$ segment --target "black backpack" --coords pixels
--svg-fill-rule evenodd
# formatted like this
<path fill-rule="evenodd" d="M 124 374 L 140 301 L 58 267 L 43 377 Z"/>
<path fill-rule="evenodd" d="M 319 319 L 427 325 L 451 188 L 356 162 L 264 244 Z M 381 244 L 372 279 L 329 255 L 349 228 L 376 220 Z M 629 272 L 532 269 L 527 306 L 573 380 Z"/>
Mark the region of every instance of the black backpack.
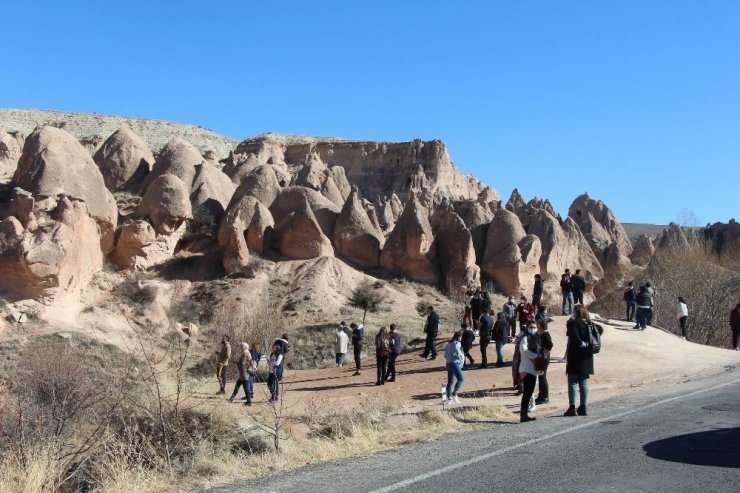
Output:
<path fill-rule="evenodd" d="M 604 329 L 599 325 L 589 321 L 587 324 L 587 329 L 588 337 L 587 341 L 588 346 L 584 350 L 591 354 L 596 354 L 600 352 L 601 346 L 601 335 Z"/>

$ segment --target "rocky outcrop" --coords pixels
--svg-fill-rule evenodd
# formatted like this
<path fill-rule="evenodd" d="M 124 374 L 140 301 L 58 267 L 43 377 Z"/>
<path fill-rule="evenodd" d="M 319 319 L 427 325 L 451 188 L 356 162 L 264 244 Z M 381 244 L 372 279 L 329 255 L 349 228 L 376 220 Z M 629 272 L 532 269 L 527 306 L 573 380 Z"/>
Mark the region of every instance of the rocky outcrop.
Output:
<path fill-rule="evenodd" d="M 524 294 L 530 297 L 533 285 L 534 274 L 539 272 L 539 262 L 542 251 L 540 240 L 535 236 L 526 234 L 516 214 L 506 209 L 497 212 L 489 228 L 485 251 L 481 267 L 482 273 L 490 278 L 495 284 L 497 290 L 507 295 L 513 295 Z"/>
<path fill-rule="evenodd" d="M 229 207 L 221 222 L 218 232 L 218 245 L 224 249 L 223 264 L 227 273 L 231 274 L 239 271 L 248 264 L 250 259 L 249 250 L 253 250 L 260 254 L 264 253 L 271 245 L 274 227 L 274 221 L 268 209 L 256 199 L 250 196 L 245 196 L 237 202 Z"/>
<path fill-rule="evenodd" d="M 323 196 L 319 192 L 303 187 L 287 187 L 281 189 L 277 197 L 269 207 L 276 224 L 280 223 L 291 213 L 296 211 L 303 206 L 304 201 L 308 203 L 316 220 L 320 226 L 324 235 L 330 238 L 333 237 L 333 232 L 334 224 L 341 210 L 341 209 Z"/>
<path fill-rule="evenodd" d="M 643 267 L 647 266 L 655 252 L 655 245 L 652 238 L 646 235 L 640 235 L 635 239 L 632 252 L 629 258 L 633 264 Z"/>
<path fill-rule="evenodd" d="M 476 258 L 480 262 L 483 258 L 488 229 L 494 215 L 487 202 L 479 200 L 473 200 L 457 201 L 453 202 L 453 208 L 455 212 L 463 220 L 471 235 L 475 251 Z"/>
<path fill-rule="evenodd" d="M 441 220 L 435 240 L 435 245 L 439 260 L 442 279 L 448 293 L 457 293 L 480 285 L 480 269 L 476 263 L 476 258 L 473 240 L 470 232 L 461 218 L 455 212 L 447 212 Z"/>
<path fill-rule="evenodd" d="M 190 190 L 190 199 L 194 217 L 204 225 L 215 230 L 231 200 L 235 188 L 229 177 L 220 170 L 207 162 L 195 166 L 196 170 Z"/>
<path fill-rule="evenodd" d="M 0 183 L 11 177 L 15 170 L 19 159 L 21 155 L 23 146 L 23 136 L 17 132 L 10 133 L 0 126 Z"/>
<path fill-rule="evenodd" d="M 235 191 L 231 200 L 232 204 L 247 195 L 255 197 L 261 203 L 269 207 L 280 193 L 281 186 L 276 167 L 272 165 L 259 165 L 243 177 L 241 183 Z"/>
<path fill-rule="evenodd" d="M 110 190 L 138 189 L 146 176 L 150 171 L 155 161 L 153 154 L 147 145 L 141 138 L 128 128 L 122 127 L 112 134 L 95 153 L 93 157 L 103 176 L 106 187 Z"/>
<path fill-rule="evenodd" d="M 159 176 L 149 184 L 143 198 L 136 211 L 136 215 L 150 220 L 157 234 L 172 234 L 186 221 L 192 218 L 192 210 L 187 187 L 176 175 L 165 174 Z"/>
<path fill-rule="evenodd" d="M 177 177 L 190 189 L 196 173 L 196 166 L 202 163 L 204 160 L 197 148 L 191 144 L 179 138 L 172 138 L 165 146 L 158 155 L 150 173 L 146 177 L 142 183 L 141 190 L 145 192 L 151 183 L 159 177 L 165 174 L 173 175 Z"/>
<path fill-rule="evenodd" d="M 428 220 L 427 211 L 412 194 L 394 228 L 387 239 L 380 257 L 380 266 L 390 272 L 403 274 L 414 280 L 422 282 L 436 282 L 438 278 L 437 256 L 434 247 L 434 238 L 431 225 Z"/>
<path fill-rule="evenodd" d="M 336 221 L 333 233 L 333 244 L 338 254 L 362 267 L 373 268 L 378 266 L 383 240 L 362 205 L 357 191 L 352 191 Z"/>
<path fill-rule="evenodd" d="M 90 155 L 73 136 L 60 129 L 49 126 L 37 128 L 26 140 L 23 151 L 11 183 L 15 186 L 31 192 L 36 199 L 47 197 L 55 197 L 62 194 L 84 201 L 88 213 L 97 223 L 101 233 L 95 236 L 100 240 L 101 247 L 106 253 L 112 249 L 115 229 L 117 222 L 118 212 L 115 200 L 105 186 L 103 176 Z"/>
<path fill-rule="evenodd" d="M 142 271 L 165 262 L 171 258 L 179 241 L 182 237 L 186 229 L 186 224 L 182 223 L 175 230 L 168 234 L 158 234 L 149 222 L 142 220 L 128 220 L 118 229 L 115 249 L 107 256 L 119 270 L 133 270 Z"/>
<path fill-rule="evenodd" d="M 277 224 L 277 245 L 281 254 L 290 259 L 302 260 L 325 256 L 333 256 L 334 252 L 330 241 L 323 231 L 306 197 L 299 196 L 302 200 L 295 209 L 283 217 Z"/>

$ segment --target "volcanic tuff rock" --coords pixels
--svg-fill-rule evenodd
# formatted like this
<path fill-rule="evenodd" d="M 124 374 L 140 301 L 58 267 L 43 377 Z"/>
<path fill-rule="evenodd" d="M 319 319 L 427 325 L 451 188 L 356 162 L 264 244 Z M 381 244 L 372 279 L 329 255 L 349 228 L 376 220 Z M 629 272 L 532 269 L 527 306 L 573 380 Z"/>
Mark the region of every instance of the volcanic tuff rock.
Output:
<path fill-rule="evenodd" d="M 484 254 L 488 229 L 494 215 L 487 203 L 482 202 L 478 200 L 453 201 L 454 211 L 460 216 L 469 230 L 473 241 L 475 251 L 476 259 L 482 260 Z"/>
<path fill-rule="evenodd" d="M 117 222 L 118 212 L 115 200 L 111 194 L 105 187 L 103 177 L 92 158 L 74 137 L 62 130 L 48 126 L 37 128 L 26 140 L 23 151 L 11 184 L 31 192 L 36 199 L 43 197 L 53 197 L 63 194 L 86 201 L 86 210 L 96 221 L 100 229 L 99 239 L 104 252 L 110 251 L 113 246 L 113 235 Z"/>
<path fill-rule="evenodd" d="M 277 197 L 269 207 L 270 211 L 274 218 L 276 224 L 281 223 L 286 216 L 302 207 L 305 200 L 308 203 L 316 220 L 320 226 L 324 235 L 330 238 L 333 236 L 333 230 L 336 219 L 341 211 L 339 207 L 324 197 L 319 192 L 303 187 L 287 187 L 281 189 Z"/>
<path fill-rule="evenodd" d="M 273 165 L 259 165 L 253 169 L 243 177 L 241 183 L 236 190 L 231 200 L 231 203 L 239 200 L 246 195 L 253 196 L 263 204 L 269 207 L 279 195 L 281 187 L 279 176 L 279 168 Z"/>
<path fill-rule="evenodd" d="M 308 259 L 325 256 L 333 256 L 334 252 L 330 241 L 322 231 L 307 198 L 303 195 L 302 200 L 296 208 L 277 222 L 277 245 L 281 254 L 290 259 Z M 298 201 L 302 199 L 299 195 Z"/>
<path fill-rule="evenodd" d="M 165 146 L 158 155 L 151 171 L 146 177 L 142 183 L 141 190 L 145 192 L 150 184 L 158 177 L 165 174 L 170 174 L 179 178 L 189 190 L 193 182 L 196 172 L 196 166 L 205 161 L 198 150 L 191 144 L 179 138 L 172 138 Z"/>
<path fill-rule="evenodd" d="M 164 263 L 171 258 L 179 241 L 182 237 L 186 229 L 186 225 L 183 221 L 175 230 L 168 234 L 157 234 L 154 228 L 149 222 L 142 220 L 128 220 L 118 229 L 115 249 L 107 256 L 119 270 L 135 270 L 142 271 L 156 265 Z"/>
<path fill-rule="evenodd" d="M 438 268 L 432 228 L 429 222 L 426 209 L 422 207 L 416 197 L 412 194 L 403 212 L 386 242 L 380 257 L 380 266 L 391 272 L 401 273 L 414 280 L 425 282 L 435 282 L 438 278 Z"/>
<path fill-rule="evenodd" d="M 655 251 L 655 246 L 652 238 L 646 235 L 639 235 L 634 242 L 633 250 L 630 255 L 630 259 L 633 264 L 644 267 L 648 265 Z"/>
<path fill-rule="evenodd" d="M 0 180 L 5 180 L 7 176 L 11 176 L 15 170 L 23 148 L 23 137 L 19 132 L 9 133 L 0 125 Z"/>
<path fill-rule="evenodd" d="M 250 196 L 244 196 L 227 210 L 221 222 L 218 232 L 218 243 L 220 247 L 224 248 L 223 263 L 226 272 L 230 274 L 237 272 L 247 265 L 249 261 L 249 249 L 261 254 L 270 247 L 274 228 L 274 221 L 268 209 L 256 199 Z"/>
<path fill-rule="evenodd" d="M 104 142 L 94 155 L 93 159 L 102 173 L 106 186 L 109 190 L 138 189 L 145 176 L 149 173 L 155 161 L 154 157 L 150 149 L 142 139 L 128 128 L 122 127 L 117 130 Z"/>
<path fill-rule="evenodd" d="M 188 194 L 188 189 L 181 179 L 174 175 L 164 174 L 158 177 L 149 184 L 143 198 L 136 211 L 137 216 L 150 219 L 156 232 L 160 234 L 171 234 L 180 227 L 183 222 L 192 218 L 192 209 Z"/>
<path fill-rule="evenodd" d="M 333 234 L 333 242 L 337 253 L 354 263 L 364 267 L 373 268 L 379 266 L 379 259 L 383 241 L 376 228 L 371 221 L 368 214 L 362 206 L 357 191 L 352 191 L 336 221 Z"/>
<path fill-rule="evenodd" d="M 228 176 L 218 168 L 207 162 L 203 162 L 195 167 L 196 171 L 190 190 L 190 199 L 194 217 L 199 218 L 201 222 L 212 225 L 216 228 L 234 193 L 235 188 Z"/>
<path fill-rule="evenodd" d="M 480 269 L 476 262 L 476 256 L 472 236 L 462 219 L 455 212 L 447 212 L 441 221 L 435 240 L 436 248 L 440 262 L 441 273 L 447 291 L 451 293 L 460 292 L 461 288 L 477 287 L 480 283 Z"/>

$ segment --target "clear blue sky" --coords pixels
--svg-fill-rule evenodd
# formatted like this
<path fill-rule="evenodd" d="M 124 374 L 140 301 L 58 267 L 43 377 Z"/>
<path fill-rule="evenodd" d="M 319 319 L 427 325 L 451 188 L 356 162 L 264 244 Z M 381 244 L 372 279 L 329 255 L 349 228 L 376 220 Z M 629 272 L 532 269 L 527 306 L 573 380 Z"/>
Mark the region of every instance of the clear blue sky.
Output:
<path fill-rule="evenodd" d="M 381 140 L 443 139 L 460 169 L 497 188 L 505 201 L 516 186 L 526 198 L 547 196 L 564 216 L 573 197 L 585 191 L 609 204 L 623 222 L 667 223 L 686 207 L 704 223 L 740 217 L 740 2 L 736 1 L 435 1 L 251 1 L 4 2 L 3 11 L 3 49 L 0 88 L 0 106 L 95 112 L 172 120 L 200 125 L 239 139 L 267 131 Z"/>

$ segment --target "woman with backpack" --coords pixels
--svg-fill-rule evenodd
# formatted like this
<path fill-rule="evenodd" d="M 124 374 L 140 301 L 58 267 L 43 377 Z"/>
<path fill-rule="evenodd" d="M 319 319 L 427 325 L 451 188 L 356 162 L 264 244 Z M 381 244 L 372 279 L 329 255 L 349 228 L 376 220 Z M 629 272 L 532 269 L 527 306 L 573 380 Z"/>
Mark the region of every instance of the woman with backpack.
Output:
<path fill-rule="evenodd" d="M 282 379 L 283 373 L 283 366 L 284 358 L 282 350 L 282 346 L 280 343 L 276 343 L 273 347 L 268 360 L 269 369 L 268 378 L 268 384 L 271 394 L 270 403 L 273 404 L 277 403 L 279 396 L 279 384 Z"/>
<path fill-rule="evenodd" d="M 594 327 L 600 335 L 604 330 L 599 326 L 591 322 L 589 313 L 584 305 L 576 305 L 574 312 L 574 318 L 568 320 L 566 327 L 567 344 L 566 355 L 566 371 L 568 382 L 568 391 L 569 407 L 563 416 L 587 416 L 586 404 L 588 399 L 589 377 L 594 374 L 593 348 L 591 342 L 591 331 Z M 577 392 L 580 396 L 580 404 L 576 411 L 575 404 Z"/>
<path fill-rule="evenodd" d="M 385 327 L 381 327 L 375 339 L 376 350 L 377 378 L 376 385 L 384 385 L 386 380 L 387 366 L 391 351 L 389 339 L 387 331 Z"/>

